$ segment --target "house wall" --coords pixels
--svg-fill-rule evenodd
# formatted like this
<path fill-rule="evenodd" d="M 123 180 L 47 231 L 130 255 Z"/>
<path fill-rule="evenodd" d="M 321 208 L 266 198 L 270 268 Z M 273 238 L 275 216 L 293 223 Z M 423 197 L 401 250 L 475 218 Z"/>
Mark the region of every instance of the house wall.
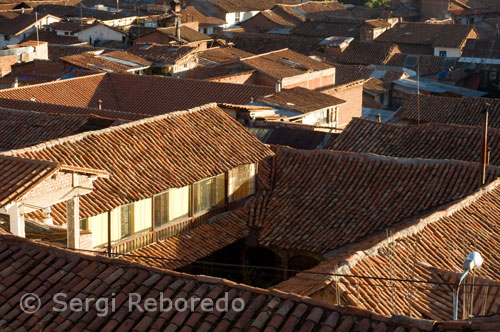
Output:
<path fill-rule="evenodd" d="M 189 71 L 196 67 L 198 63 L 198 59 L 196 55 L 192 55 L 181 61 L 178 61 L 173 67 L 173 76 L 179 78 L 186 76 Z"/>
<path fill-rule="evenodd" d="M 435 47 L 434 50 L 434 56 L 440 56 L 440 52 L 442 51 L 446 51 L 446 57 L 453 57 L 457 58 L 461 56 L 461 50 L 457 48 L 449 48 L 439 47 Z"/>
<path fill-rule="evenodd" d="M 254 72 L 244 72 L 244 73 L 221 77 L 218 78 L 208 79 L 209 81 L 216 82 L 230 83 L 237 84 L 246 84 L 259 85 L 260 80 L 259 82 L 257 79 L 258 75 Z M 267 83 L 263 85 L 267 85 L 271 86 L 273 83 L 266 84 L 268 83 L 266 82 Z"/>
<path fill-rule="evenodd" d="M 0 77 L 7 75 L 11 72 L 11 66 L 16 63 L 17 63 L 18 57 L 15 55 L 7 55 L 9 56 L 4 56 L 0 57 Z"/>
<path fill-rule="evenodd" d="M 350 122 L 353 117 L 362 117 L 362 105 L 363 85 L 363 81 L 359 81 L 354 83 L 350 83 L 330 89 L 322 91 L 322 92 L 338 98 L 342 99 L 346 101 L 346 103 L 339 106 L 338 118 L 338 122 L 337 127 L 342 128 L 346 126 Z"/>
<path fill-rule="evenodd" d="M 240 23 L 258 14 L 260 12 L 258 11 L 252 11 L 248 12 L 240 12 L 239 15 L 239 21 L 236 20 L 237 13 L 226 13 L 225 17 L 225 21 L 228 23 L 223 26 L 223 28 L 230 28 L 235 27 L 240 25 Z"/>
<path fill-rule="evenodd" d="M 126 36 L 104 25 L 97 25 L 84 30 L 77 33 L 77 36 L 79 40 L 84 42 L 88 42 L 92 44 L 97 40 L 102 41 L 123 41 L 123 37 Z"/>
<path fill-rule="evenodd" d="M 110 20 L 106 20 L 101 22 L 109 26 L 118 27 L 128 26 L 132 24 L 136 21 L 137 17 L 138 16 L 129 16 L 131 17 L 126 17 L 118 19 Z"/>

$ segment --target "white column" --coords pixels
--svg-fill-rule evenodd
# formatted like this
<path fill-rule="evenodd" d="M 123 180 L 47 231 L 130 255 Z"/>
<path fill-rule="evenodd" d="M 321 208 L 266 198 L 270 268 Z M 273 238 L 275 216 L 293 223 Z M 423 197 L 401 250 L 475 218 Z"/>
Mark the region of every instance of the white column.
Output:
<path fill-rule="evenodd" d="M 80 197 L 76 196 L 66 201 L 67 207 L 67 248 L 73 248 L 78 249 L 80 246 L 79 240 L 80 240 L 79 214 L 79 198 Z"/>
<path fill-rule="evenodd" d="M 8 209 L 8 213 L 10 221 L 10 230 L 13 234 L 21 237 L 25 237 L 25 228 L 24 215 L 20 211 L 19 203 L 16 202 L 12 204 L 12 206 Z"/>

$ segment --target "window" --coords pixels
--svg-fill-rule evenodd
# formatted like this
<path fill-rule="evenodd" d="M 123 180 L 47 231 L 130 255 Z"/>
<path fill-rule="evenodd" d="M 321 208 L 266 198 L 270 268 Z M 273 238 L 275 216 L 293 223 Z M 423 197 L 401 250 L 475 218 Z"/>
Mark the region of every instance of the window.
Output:
<path fill-rule="evenodd" d="M 154 196 L 154 219 L 155 227 L 159 227 L 167 223 L 168 221 L 168 192 Z"/>
<path fill-rule="evenodd" d="M 169 215 L 168 220 L 169 222 L 189 217 L 190 205 L 190 186 L 186 186 L 181 188 L 170 189 L 168 193 L 168 211 Z"/>
<path fill-rule="evenodd" d="M 69 35 L 69 33 L 70 32 L 66 31 L 65 30 L 64 35 Z"/>
<path fill-rule="evenodd" d="M 439 56 L 442 57 L 446 57 L 447 55 L 447 51 L 439 51 Z"/>
<path fill-rule="evenodd" d="M 232 183 L 232 201 L 238 200 L 254 193 L 255 169 L 255 165 L 250 164 L 239 166 L 231 171 Z"/>
<path fill-rule="evenodd" d="M 194 184 L 194 212 L 197 213 L 207 210 L 213 207 L 223 205 L 225 202 L 225 174 L 221 174 L 217 176 L 207 179 L 202 180 Z"/>
<path fill-rule="evenodd" d="M 235 15 L 235 22 L 240 22 L 240 12 L 236 12 Z"/>
<path fill-rule="evenodd" d="M 120 220 L 121 234 L 121 238 L 127 237 L 131 235 L 132 231 L 133 217 L 134 213 L 133 208 L 133 204 L 127 204 L 129 205 L 122 206 L 120 209 Z"/>
<path fill-rule="evenodd" d="M 81 219 L 80 222 L 80 230 L 87 230 L 88 228 L 88 219 Z"/>

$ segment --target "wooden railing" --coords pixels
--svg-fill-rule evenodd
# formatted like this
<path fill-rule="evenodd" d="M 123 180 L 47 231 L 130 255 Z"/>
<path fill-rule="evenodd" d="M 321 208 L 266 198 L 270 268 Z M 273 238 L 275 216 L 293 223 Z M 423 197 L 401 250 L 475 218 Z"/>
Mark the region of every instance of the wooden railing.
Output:
<path fill-rule="evenodd" d="M 159 228 L 153 230 L 149 230 L 126 238 L 115 243 L 111 244 L 111 252 L 114 256 L 117 254 L 124 254 L 157 242 L 176 236 L 193 229 L 203 224 L 207 223 L 209 219 L 223 212 L 227 209 L 227 206 L 222 206 L 217 208 L 201 213 L 185 219 L 169 223 Z M 107 248 L 104 248 L 103 252 L 107 252 Z"/>

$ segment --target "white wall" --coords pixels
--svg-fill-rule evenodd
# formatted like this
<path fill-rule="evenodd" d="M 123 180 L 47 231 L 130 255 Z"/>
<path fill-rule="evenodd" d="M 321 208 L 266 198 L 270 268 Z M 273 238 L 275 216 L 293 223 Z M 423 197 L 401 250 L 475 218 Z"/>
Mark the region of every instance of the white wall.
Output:
<path fill-rule="evenodd" d="M 240 18 L 239 22 L 236 22 L 236 13 L 226 13 L 225 19 L 227 23 L 227 24 L 222 27 L 225 28 L 229 28 L 237 26 L 239 26 L 241 22 L 242 22 L 254 16 L 260 12 L 258 11 L 252 11 L 248 12 L 240 12 Z"/>
<path fill-rule="evenodd" d="M 78 39 L 83 42 L 90 42 L 90 39 L 93 44 L 96 40 L 103 41 L 122 41 L 124 35 L 104 25 L 96 25 L 94 26 L 79 32 L 77 34 Z"/>
<path fill-rule="evenodd" d="M 440 51 L 446 51 L 446 57 L 455 57 L 457 58 L 461 56 L 460 51 L 460 49 L 456 48 L 449 48 L 439 47 L 435 47 L 434 50 L 434 55 L 436 56 L 440 56 Z"/>

